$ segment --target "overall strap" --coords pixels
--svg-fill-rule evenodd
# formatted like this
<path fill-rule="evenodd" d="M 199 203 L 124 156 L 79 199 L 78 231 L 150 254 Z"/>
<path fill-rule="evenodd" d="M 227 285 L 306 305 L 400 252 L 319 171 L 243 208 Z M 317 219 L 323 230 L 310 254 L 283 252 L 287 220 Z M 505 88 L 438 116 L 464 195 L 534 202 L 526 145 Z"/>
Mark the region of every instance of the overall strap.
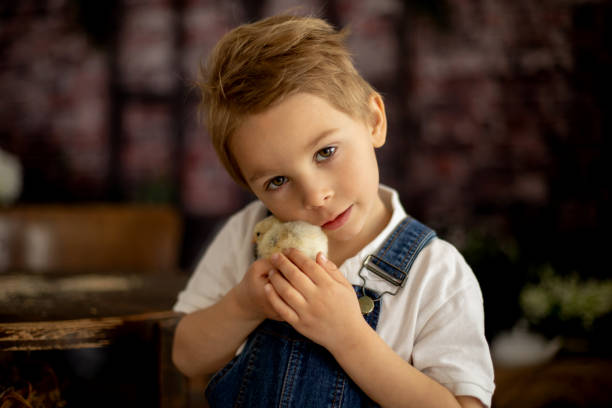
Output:
<path fill-rule="evenodd" d="M 394 292 L 388 291 L 381 293 L 378 298 L 387 293 L 394 295 L 403 287 L 409 272 L 418 254 L 436 235 L 435 231 L 413 218 L 408 216 L 396 227 L 376 253 L 368 256 L 365 260 L 359 273 L 365 284 L 365 278 L 360 274 L 363 268 L 367 269 L 388 282 L 397 288 Z"/>

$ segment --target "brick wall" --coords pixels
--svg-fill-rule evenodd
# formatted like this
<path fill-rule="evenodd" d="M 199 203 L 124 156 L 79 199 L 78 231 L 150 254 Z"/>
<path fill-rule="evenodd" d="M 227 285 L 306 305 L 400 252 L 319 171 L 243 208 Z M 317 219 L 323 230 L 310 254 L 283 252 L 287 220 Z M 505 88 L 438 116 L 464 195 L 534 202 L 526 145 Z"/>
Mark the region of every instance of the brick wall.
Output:
<path fill-rule="evenodd" d="M 349 42 L 359 69 L 385 97 L 389 119 L 388 144 L 379 151 L 382 181 L 398 189 L 409 212 L 437 228 L 448 239 L 463 248 L 470 245 L 474 232 L 506 243 L 535 263 L 552 259 L 565 268 L 593 268 L 605 258 L 591 251 L 605 252 L 604 244 L 597 243 L 609 221 L 609 184 L 607 180 L 611 112 L 606 100 L 610 92 L 612 11 L 608 2 L 579 0 L 564 1 L 492 0 L 404 1 L 380 0 L 309 2 L 281 1 L 114 0 L 97 6 L 90 2 L 61 0 L 23 1 L 0 7 L 0 146 L 20 156 L 26 168 L 25 190 L 20 201 L 169 201 L 178 205 L 191 220 L 208 220 L 191 232 L 197 248 L 215 222 L 243 205 L 251 197 L 233 185 L 216 159 L 196 114 L 197 94 L 191 87 L 199 63 L 225 31 L 242 22 L 301 5 L 301 12 L 321 14 L 338 26 L 350 25 L 353 34 Z"/>

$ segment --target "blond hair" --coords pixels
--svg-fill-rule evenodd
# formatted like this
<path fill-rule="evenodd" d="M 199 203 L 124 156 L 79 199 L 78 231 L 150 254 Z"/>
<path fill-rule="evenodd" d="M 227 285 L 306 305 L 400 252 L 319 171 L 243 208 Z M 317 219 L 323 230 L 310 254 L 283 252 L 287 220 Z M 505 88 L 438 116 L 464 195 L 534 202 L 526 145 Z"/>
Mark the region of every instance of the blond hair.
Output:
<path fill-rule="evenodd" d="M 345 43 L 347 30 L 337 31 L 325 21 L 317 18 L 282 15 L 270 17 L 251 24 L 242 25 L 229 32 L 219 41 L 202 70 L 198 85 L 202 95 L 201 110 L 215 149 L 221 161 L 231 176 L 240 184 L 249 188 L 229 148 L 230 137 L 239 127 L 247 115 L 259 113 L 293 94 L 303 92 L 322 97 L 338 110 L 354 118 L 366 120 L 370 112 L 369 99 L 375 90 L 359 75 L 353 64 Z"/>

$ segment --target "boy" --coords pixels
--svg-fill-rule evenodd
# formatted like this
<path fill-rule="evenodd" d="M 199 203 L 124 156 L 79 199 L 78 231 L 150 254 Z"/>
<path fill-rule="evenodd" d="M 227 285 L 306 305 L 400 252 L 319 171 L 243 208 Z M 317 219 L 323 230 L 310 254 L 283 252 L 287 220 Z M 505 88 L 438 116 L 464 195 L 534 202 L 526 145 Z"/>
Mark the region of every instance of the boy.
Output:
<path fill-rule="evenodd" d="M 449 243 L 433 237 L 432 231 L 407 217 L 395 191 L 380 185 L 375 151 L 386 139 L 386 117 L 382 98 L 357 74 L 344 44 L 344 36 L 319 19 L 278 16 L 236 28 L 220 40 L 212 55 L 201 84 L 208 128 L 219 157 L 235 180 L 252 191 L 260 199 L 233 216 L 214 239 L 174 308 L 186 314 L 177 325 L 172 360 L 188 377 L 216 373 L 205 391 L 211 406 L 293 406 L 488 407 L 494 387 L 492 363 L 484 334 L 482 299 L 478 283 L 462 257 Z M 295 249 L 254 262 L 252 238 L 254 224 L 270 211 L 282 221 L 301 220 L 321 226 L 328 236 L 329 256 L 311 260 Z M 411 241 L 407 248 L 418 247 L 400 283 L 362 266 L 368 255 L 404 239 Z"/>

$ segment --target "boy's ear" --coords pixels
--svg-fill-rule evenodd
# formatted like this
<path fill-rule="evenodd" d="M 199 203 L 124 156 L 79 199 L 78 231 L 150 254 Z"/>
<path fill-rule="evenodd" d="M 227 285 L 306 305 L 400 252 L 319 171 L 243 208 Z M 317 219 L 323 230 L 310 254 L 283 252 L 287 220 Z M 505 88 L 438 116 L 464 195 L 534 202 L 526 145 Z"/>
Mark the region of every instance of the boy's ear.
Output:
<path fill-rule="evenodd" d="M 370 117 L 370 129 L 372 142 L 374 147 L 378 148 L 383 146 L 386 140 L 387 126 L 387 122 L 384 104 L 383 100 L 380 94 L 375 92 L 371 96 L 369 102 L 371 114 Z"/>

